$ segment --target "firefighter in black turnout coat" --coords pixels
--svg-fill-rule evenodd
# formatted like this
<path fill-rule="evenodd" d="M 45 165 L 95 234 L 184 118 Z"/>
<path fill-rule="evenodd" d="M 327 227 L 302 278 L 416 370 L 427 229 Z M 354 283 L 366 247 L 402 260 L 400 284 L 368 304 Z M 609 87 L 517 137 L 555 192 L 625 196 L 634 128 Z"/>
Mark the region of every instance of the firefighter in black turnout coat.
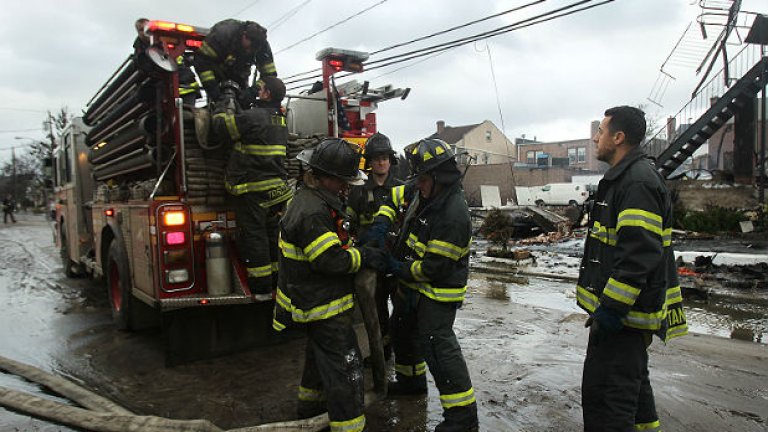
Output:
<path fill-rule="evenodd" d="M 465 432 L 478 430 L 477 406 L 474 390 L 465 361 L 453 329 L 456 313 L 464 299 L 468 277 L 471 228 L 469 211 L 460 182 L 461 176 L 452 151 L 445 142 L 435 139 L 426 139 L 406 147 L 405 154 L 415 180 L 413 199 L 405 199 L 408 203 L 401 229 L 393 251 L 388 260 L 388 272 L 397 276 L 399 285 L 393 297 L 394 310 L 390 325 L 394 345 L 396 381 L 387 388 L 390 395 L 427 393 L 426 371 L 428 367 L 439 391 L 445 420 L 436 427 L 435 432 Z M 380 210 L 374 225 L 385 224 L 393 220 L 397 204 L 391 201 Z"/>
<path fill-rule="evenodd" d="M 645 155 L 640 145 L 647 129 L 643 111 L 633 107 L 623 106 L 608 109 L 593 140 L 597 146 L 597 158 L 611 166 L 599 184 L 589 222 L 589 235 L 586 241 L 577 287 L 577 303 L 591 315 L 587 323 L 590 328 L 582 382 L 582 401 L 585 432 L 661 431 L 649 377 L 647 349 L 654 333 L 665 341 L 688 333 L 672 243 L 672 203 L 664 180 Z"/>
<path fill-rule="evenodd" d="M 271 48 L 267 40 L 267 30 L 255 22 L 226 19 L 215 24 L 205 38 L 202 45 L 195 55 L 193 63 L 207 94 L 209 101 L 219 101 L 222 96 L 221 83 L 226 80 L 234 81 L 243 92 L 241 99 L 241 105 L 248 106 L 255 97 L 258 90 L 258 81 L 254 83 L 254 87 L 248 89 L 248 82 L 251 72 L 251 66 L 255 64 L 261 78 L 268 76 L 277 76 Z"/>
<path fill-rule="evenodd" d="M 327 410 L 330 420 L 330 430 L 334 432 L 362 431 L 366 427 L 363 412 L 363 370 L 361 356 L 353 326 L 354 274 L 363 267 L 370 267 L 382 272 L 386 266 L 385 253 L 379 249 L 364 246 L 359 248 L 350 245 L 345 222 L 347 218 L 343 208 L 343 197 L 348 191 L 348 184 L 360 184 L 365 176 L 358 168 L 360 155 L 345 140 L 329 138 L 324 140 L 313 150 L 305 150 L 296 157 L 308 164 L 311 170 L 305 175 L 304 184 L 296 193 L 280 223 L 280 270 L 273 325 L 278 332 L 293 323 L 303 325 L 308 335 L 305 357 L 305 365 L 298 394 L 298 415 L 303 418 L 313 416 Z"/>
<path fill-rule="evenodd" d="M 232 197 L 240 232 L 237 241 L 238 254 L 248 273 L 248 284 L 252 294 L 271 300 L 271 294 L 277 283 L 278 257 L 277 247 L 278 239 L 278 221 L 284 210 L 286 201 L 292 197 L 292 191 L 286 182 L 287 174 L 284 165 L 288 135 L 285 117 L 282 112 L 280 104 L 285 94 L 285 87 L 281 80 L 275 77 L 265 77 L 260 86 L 259 99 L 253 107 L 237 114 L 219 113 L 214 118 L 224 125 L 218 136 L 229 144 L 231 152 L 226 170 L 225 187 Z"/>

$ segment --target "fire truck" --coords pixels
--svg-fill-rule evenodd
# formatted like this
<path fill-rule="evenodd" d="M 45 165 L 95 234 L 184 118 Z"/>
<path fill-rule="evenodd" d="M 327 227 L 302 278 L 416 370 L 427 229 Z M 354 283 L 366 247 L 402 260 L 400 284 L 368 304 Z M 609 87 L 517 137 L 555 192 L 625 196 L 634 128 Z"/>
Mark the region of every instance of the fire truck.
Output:
<path fill-rule="evenodd" d="M 238 225 L 232 210 L 228 207 L 224 179 L 228 150 L 211 143 L 204 129 L 207 111 L 203 97 L 192 104 L 185 104 L 179 94 L 179 62 L 199 49 L 208 29 L 154 19 L 143 29 L 151 44 L 142 57 L 132 53 L 93 96 L 82 116 L 74 119 L 62 135 L 54 152 L 57 242 L 66 276 L 87 275 L 104 281 L 114 321 L 119 329 L 134 330 L 159 323 L 173 340 L 173 328 L 196 328 L 211 335 L 221 332 L 217 323 L 200 318 L 194 311 L 213 310 L 230 321 L 238 308 L 256 305 L 245 314 L 256 319 L 255 325 L 266 337 L 271 330 L 271 299 L 261 299 L 249 292 L 245 268 L 239 262 L 233 240 Z M 361 146 L 376 130 L 375 108 L 380 101 L 407 97 L 409 90 L 387 86 L 376 88 L 352 79 L 336 86 L 334 74 L 362 72 L 367 53 L 329 48 L 316 55 L 322 66 L 322 80 L 313 88 L 317 91 L 288 96 L 285 108 L 290 137 L 286 159 L 289 173 L 295 177 L 302 167 L 292 157 L 326 136 L 342 137 Z M 227 351 L 207 338 L 207 352 Z M 182 324 L 169 317 L 187 315 Z"/>

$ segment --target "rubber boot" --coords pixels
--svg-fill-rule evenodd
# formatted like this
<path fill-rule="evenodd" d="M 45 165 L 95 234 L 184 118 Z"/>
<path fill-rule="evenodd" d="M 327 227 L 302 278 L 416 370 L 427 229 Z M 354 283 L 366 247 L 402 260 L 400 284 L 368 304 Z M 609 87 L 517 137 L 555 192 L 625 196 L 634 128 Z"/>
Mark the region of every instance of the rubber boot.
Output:
<path fill-rule="evenodd" d="M 450 408 L 443 411 L 444 420 L 435 428 L 435 432 L 477 432 L 479 429 L 479 424 L 477 414 L 477 406 L 475 402 L 467 406 Z"/>
<path fill-rule="evenodd" d="M 427 385 L 426 374 L 418 377 L 406 377 L 399 375 L 398 376 L 397 380 L 388 384 L 387 391 L 388 396 L 424 395 L 427 395 Z"/>
<path fill-rule="evenodd" d="M 327 410 L 325 401 L 303 401 L 299 400 L 297 408 L 297 418 L 302 419 L 311 418 L 326 412 Z"/>

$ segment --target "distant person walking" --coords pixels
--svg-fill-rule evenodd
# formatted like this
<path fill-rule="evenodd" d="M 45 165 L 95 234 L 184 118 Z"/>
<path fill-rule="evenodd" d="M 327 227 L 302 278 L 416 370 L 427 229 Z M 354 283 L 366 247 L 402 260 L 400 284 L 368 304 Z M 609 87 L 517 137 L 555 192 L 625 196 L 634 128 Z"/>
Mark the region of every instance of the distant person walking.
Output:
<path fill-rule="evenodd" d="M 649 379 L 647 348 L 655 334 L 665 341 L 688 333 L 671 239 L 672 206 L 669 192 L 663 179 L 639 146 L 646 132 L 646 122 L 643 111 L 628 105 L 607 109 L 593 141 L 597 147 L 597 158 L 611 166 L 599 183 L 589 221 L 589 235 L 586 241 L 577 287 L 577 304 L 591 314 L 586 324 L 590 329 L 582 383 L 582 396 L 584 431 L 591 432 L 661 431 L 660 424 Z"/>
<path fill-rule="evenodd" d="M 13 213 L 15 212 L 16 203 L 11 194 L 9 192 L 3 200 L 2 205 L 3 203 L 4 223 L 6 224 L 8 223 L 8 219 L 10 215 L 10 217 L 13 223 L 17 222 Z"/>

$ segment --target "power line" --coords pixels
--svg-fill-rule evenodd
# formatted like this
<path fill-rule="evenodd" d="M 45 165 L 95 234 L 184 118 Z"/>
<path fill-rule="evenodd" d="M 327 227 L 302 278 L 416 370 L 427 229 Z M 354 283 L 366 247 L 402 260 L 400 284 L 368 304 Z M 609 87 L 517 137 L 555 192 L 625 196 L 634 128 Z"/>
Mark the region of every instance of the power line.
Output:
<path fill-rule="evenodd" d="M 232 15 L 232 16 L 236 16 L 235 17 L 240 15 L 255 5 L 260 0 L 254 0 L 245 7 L 238 12 Z"/>
<path fill-rule="evenodd" d="M 548 0 L 537 0 L 532 2 L 501 12 L 468 22 L 464 24 L 456 26 L 437 32 L 401 43 L 389 46 L 370 53 L 370 55 L 374 55 L 397 48 L 447 33 L 463 28 L 501 16 L 547 1 Z"/>
<path fill-rule="evenodd" d="M 490 38 L 545 22 L 560 18 L 610 3 L 616 0 L 604 0 L 598 3 L 574 9 L 572 9 L 595 0 L 582 0 L 526 19 L 488 31 L 423 48 L 365 63 L 366 71 L 370 71 L 397 64 L 425 56 L 444 51 L 468 44 L 476 41 Z M 285 81 L 287 84 L 296 83 L 316 78 L 322 75 L 316 75 L 308 77 Z M 304 73 L 312 73 L 318 69 Z M 348 76 L 352 73 L 341 76 L 342 77 Z M 303 87 L 304 85 L 292 89 Z"/>
<path fill-rule="evenodd" d="M 298 41 L 293 44 L 279 50 L 274 53 L 276 54 L 281 53 L 313 38 L 329 30 L 354 18 L 361 15 L 366 12 L 388 1 L 389 0 L 380 0 L 380 1 L 350 16 L 305 38 Z"/>
<path fill-rule="evenodd" d="M 286 22 L 295 15 L 305 6 L 313 0 L 305 0 L 305 1 L 289 11 L 267 26 L 269 30 L 273 31 Z"/>
<path fill-rule="evenodd" d="M 0 133 L 10 133 L 27 132 L 38 131 L 42 131 L 42 129 L 38 127 L 39 128 L 24 129 L 4 130 L 0 130 Z"/>
<path fill-rule="evenodd" d="M 27 109 L 11 107 L 0 107 L 0 110 L 6 110 L 24 112 L 46 113 L 47 113 L 47 111 L 39 110 Z"/>

